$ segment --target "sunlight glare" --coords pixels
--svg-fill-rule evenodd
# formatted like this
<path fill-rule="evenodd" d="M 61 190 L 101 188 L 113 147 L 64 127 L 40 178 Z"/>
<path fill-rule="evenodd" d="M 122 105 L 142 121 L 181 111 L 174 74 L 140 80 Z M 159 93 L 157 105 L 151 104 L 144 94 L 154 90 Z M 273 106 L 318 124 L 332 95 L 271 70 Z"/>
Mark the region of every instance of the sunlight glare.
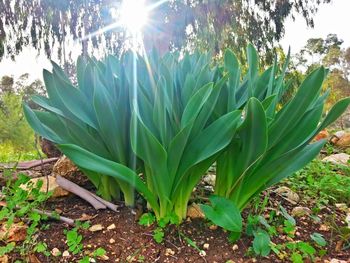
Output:
<path fill-rule="evenodd" d="M 137 34 L 141 32 L 142 28 L 146 25 L 148 18 L 148 10 L 145 4 L 144 0 L 124 0 L 121 7 L 121 13 L 120 11 L 121 17 L 120 22 L 129 32 L 133 34 Z"/>

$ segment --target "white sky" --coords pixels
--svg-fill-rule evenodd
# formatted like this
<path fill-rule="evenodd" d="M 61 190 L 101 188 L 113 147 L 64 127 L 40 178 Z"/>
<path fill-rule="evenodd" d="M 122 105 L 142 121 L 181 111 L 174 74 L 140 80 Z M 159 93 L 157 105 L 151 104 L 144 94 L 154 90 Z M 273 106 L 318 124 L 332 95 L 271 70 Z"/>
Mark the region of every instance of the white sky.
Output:
<path fill-rule="evenodd" d="M 314 18 L 315 27 L 313 29 L 307 27 L 305 22 L 301 16 L 298 16 L 294 22 L 291 18 L 286 22 L 284 39 L 280 42 L 285 51 L 287 51 L 290 45 L 292 53 L 297 53 L 306 43 L 309 38 L 326 38 L 327 35 L 331 33 L 337 34 L 340 39 L 344 40 L 342 47 L 350 47 L 350 0 L 332 0 L 332 3 L 325 5 L 321 5 L 318 12 Z"/>
<path fill-rule="evenodd" d="M 319 37 L 324 38 L 330 33 L 336 33 L 340 39 L 344 40 L 343 47 L 350 47 L 350 0 L 334 0 L 331 4 L 321 6 L 318 12 L 314 18 L 315 28 L 313 29 L 307 27 L 302 17 L 298 16 L 295 21 L 288 19 L 285 29 L 285 36 L 281 43 L 282 46 L 286 51 L 290 45 L 293 53 L 297 53 L 306 43 L 307 39 Z M 14 62 L 9 59 L 5 59 L 0 62 L 0 77 L 4 75 L 11 75 L 17 77 L 25 73 L 29 73 L 32 79 L 38 78 L 42 79 L 42 68 L 50 68 L 50 63 L 43 55 L 39 56 L 33 48 L 27 48 L 16 58 L 16 62 Z"/>

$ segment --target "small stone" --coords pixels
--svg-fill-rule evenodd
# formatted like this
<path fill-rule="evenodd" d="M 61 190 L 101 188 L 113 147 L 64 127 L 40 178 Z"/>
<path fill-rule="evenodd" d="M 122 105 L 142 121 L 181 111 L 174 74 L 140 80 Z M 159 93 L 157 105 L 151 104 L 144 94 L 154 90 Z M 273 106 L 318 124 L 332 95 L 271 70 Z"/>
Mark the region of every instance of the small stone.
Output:
<path fill-rule="evenodd" d="M 109 259 L 109 257 L 107 255 L 103 255 L 98 258 L 104 261 L 110 260 Z"/>
<path fill-rule="evenodd" d="M 96 263 L 96 260 L 93 258 L 89 258 L 89 262 L 94 263 Z"/>
<path fill-rule="evenodd" d="M 206 256 L 206 252 L 203 250 L 202 249 L 199 253 L 199 254 L 201 257 L 205 257 Z"/>
<path fill-rule="evenodd" d="M 277 193 L 284 197 L 285 197 L 286 200 L 293 204 L 294 204 L 298 203 L 300 199 L 299 195 L 287 187 L 285 186 L 283 186 L 278 188 L 274 191 Z"/>
<path fill-rule="evenodd" d="M 62 257 L 69 257 L 70 255 L 70 253 L 66 250 L 62 253 Z"/>
<path fill-rule="evenodd" d="M 299 207 L 294 207 L 292 211 L 291 210 L 291 215 L 295 217 L 301 217 L 306 215 L 310 215 L 312 213 L 310 209 L 306 207 L 297 206 Z"/>
<path fill-rule="evenodd" d="M 116 242 L 112 237 L 109 241 L 110 244 L 114 244 Z"/>
<path fill-rule="evenodd" d="M 73 164 L 71 160 L 69 160 L 66 156 L 62 156 L 54 165 L 52 170 L 54 174 L 59 175 L 64 177 L 68 177 L 70 176 L 78 170 L 78 168 Z"/>
<path fill-rule="evenodd" d="M 26 239 L 27 231 L 28 226 L 23 223 L 24 222 L 20 222 L 18 223 L 14 223 L 9 226 L 9 228 L 8 229 L 6 224 L 3 224 L 0 228 L 0 240 L 3 241 L 5 240 L 7 242 L 18 242 L 22 241 Z"/>
<path fill-rule="evenodd" d="M 42 181 L 42 185 L 40 191 L 41 192 L 46 193 L 47 189 L 52 192 L 51 198 L 55 198 L 59 197 L 66 196 L 70 193 L 69 192 L 65 190 L 57 184 L 56 179 L 54 176 L 41 176 L 43 177 L 34 178 L 30 179 L 29 183 L 35 185 L 39 182 L 37 181 Z M 28 183 L 26 184 L 22 184 L 20 187 L 24 190 L 28 190 Z M 47 186 L 48 184 L 48 188 Z"/>
<path fill-rule="evenodd" d="M 234 244 L 232 247 L 233 252 L 234 251 L 238 250 L 238 248 L 239 248 L 237 244 Z"/>
<path fill-rule="evenodd" d="M 205 218 L 205 216 L 201 209 L 199 205 L 195 203 L 192 204 L 192 205 L 188 207 L 187 213 L 187 217 L 189 217 L 193 219 L 196 218 Z"/>
<path fill-rule="evenodd" d="M 343 153 L 337 153 L 339 154 L 334 154 L 326 157 L 323 159 L 321 160 L 324 162 L 329 162 L 334 164 L 347 165 L 350 158 L 350 155 Z"/>
<path fill-rule="evenodd" d="M 55 211 L 58 215 L 59 213 L 59 215 L 63 213 L 63 211 L 61 209 L 57 208 L 56 207 Z"/>
<path fill-rule="evenodd" d="M 348 208 L 347 205 L 344 203 L 338 203 L 334 205 L 340 210 L 345 212 L 345 210 L 346 212 Z"/>
<path fill-rule="evenodd" d="M 341 137 L 335 144 L 336 146 L 341 147 L 349 147 L 350 145 L 350 133 L 347 133 L 342 136 Z"/>
<path fill-rule="evenodd" d="M 89 231 L 94 232 L 103 230 L 104 228 L 101 224 L 97 224 L 92 226 L 89 228 Z"/>
<path fill-rule="evenodd" d="M 216 176 L 215 174 L 208 174 L 203 177 L 203 181 L 207 184 L 211 186 L 215 186 Z"/>
<path fill-rule="evenodd" d="M 330 260 L 330 263 L 347 263 L 347 261 L 334 258 Z"/>
<path fill-rule="evenodd" d="M 0 256 L 0 262 L 3 263 L 8 263 L 9 261 L 8 256 L 6 255 L 2 255 L 4 256 Z"/>
<path fill-rule="evenodd" d="M 51 254 L 56 257 L 60 256 L 61 254 L 60 250 L 58 248 L 54 248 L 51 250 Z"/>
<path fill-rule="evenodd" d="M 175 253 L 172 249 L 168 248 L 166 248 L 165 255 L 166 256 L 173 256 Z"/>
<path fill-rule="evenodd" d="M 348 225 L 348 228 L 350 228 L 350 213 L 348 213 L 345 219 L 345 221 Z"/>
<path fill-rule="evenodd" d="M 208 250 L 209 249 L 209 245 L 210 244 L 206 243 L 203 245 L 203 249 Z"/>
<path fill-rule="evenodd" d="M 107 227 L 108 230 L 112 230 L 116 228 L 115 224 L 114 223 L 110 225 Z"/>
<path fill-rule="evenodd" d="M 218 226 L 216 225 L 210 225 L 209 228 L 210 230 L 214 230 L 218 229 Z"/>
<path fill-rule="evenodd" d="M 214 190 L 213 186 L 209 185 L 206 185 L 205 184 L 204 189 L 209 192 L 214 192 Z"/>
<path fill-rule="evenodd" d="M 320 231 L 329 231 L 329 226 L 325 225 L 326 224 L 321 224 L 319 228 Z"/>

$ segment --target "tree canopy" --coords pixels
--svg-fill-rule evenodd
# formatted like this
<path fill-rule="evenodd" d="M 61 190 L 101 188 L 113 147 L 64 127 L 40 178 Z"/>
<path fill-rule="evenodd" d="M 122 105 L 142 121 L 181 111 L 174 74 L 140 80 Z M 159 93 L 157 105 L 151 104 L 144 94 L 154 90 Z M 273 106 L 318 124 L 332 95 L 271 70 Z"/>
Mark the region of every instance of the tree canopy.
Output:
<path fill-rule="evenodd" d="M 319 5 L 323 3 L 329 3 L 331 0 L 311 0 L 307 1 L 293 0 L 223 0 L 185 0 L 161 1 L 147 0 L 146 5 L 154 5 L 161 2 L 150 14 L 152 23 L 145 30 L 145 37 L 147 41 L 161 49 L 188 47 L 194 45 L 212 49 L 216 52 L 228 46 L 238 51 L 249 42 L 253 43 L 259 50 L 267 51 L 271 49 L 277 41 L 281 39 L 284 33 L 284 23 L 287 17 L 302 14 L 308 26 L 313 26 L 313 16 L 317 11 Z M 64 49 L 66 38 L 80 39 L 114 22 L 110 10 L 114 8 L 119 9 L 121 0 L 64 0 L 57 1 L 51 0 L 0 0 L 0 59 L 5 56 L 14 57 L 26 46 L 30 45 L 50 57 L 53 52 L 57 52 L 58 56 L 65 59 L 71 55 Z M 79 45 L 83 52 L 89 52 L 89 46 L 97 48 L 106 52 L 116 54 L 122 50 L 126 35 L 123 29 L 115 29 L 94 36 L 88 41 L 80 41 Z"/>

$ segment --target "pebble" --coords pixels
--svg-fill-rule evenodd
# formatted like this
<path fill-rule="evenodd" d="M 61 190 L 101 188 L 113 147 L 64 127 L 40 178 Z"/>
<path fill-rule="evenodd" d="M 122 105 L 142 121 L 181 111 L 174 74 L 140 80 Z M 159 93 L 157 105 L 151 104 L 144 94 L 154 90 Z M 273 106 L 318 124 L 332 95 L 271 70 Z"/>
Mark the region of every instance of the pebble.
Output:
<path fill-rule="evenodd" d="M 104 261 L 110 260 L 109 259 L 109 257 L 107 255 L 103 255 L 98 258 Z"/>
<path fill-rule="evenodd" d="M 234 251 L 238 250 L 238 248 L 239 248 L 237 244 L 234 244 L 232 247 L 233 252 Z"/>
<path fill-rule="evenodd" d="M 107 227 L 108 230 L 112 230 L 116 228 L 115 224 L 114 223 L 110 225 Z"/>
<path fill-rule="evenodd" d="M 275 192 L 283 196 L 288 201 L 293 204 L 294 204 L 298 203 L 300 199 L 299 195 L 287 187 L 283 186 L 276 189 Z"/>
<path fill-rule="evenodd" d="M 70 255 L 70 253 L 66 250 L 62 253 L 62 257 L 69 257 Z"/>
<path fill-rule="evenodd" d="M 346 204 L 344 203 L 336 203 L 335 205 L 339 210 L 343 211 L 347 211 L 347 207 L 348 208 Z"/>
<path fill-rule="evenodd" d="M 166 248 L 165 255 L 166 256 L 171 256 L 175 254 L 175 253 L 172 249 L 168 248 Z"/>
<path fill-rule="evenodd" d="M 98 224 L 91 226 L 89 229 L 89 231 L 94 232 L 103 230 L 104 227 L 100 224 Z"/>
<path fill-rule="evenodd" d="M 201 257 L 205 257 L 206 256 L 206 252 L 203 250 L 202 249 L 199 253 L 199 254 Z"/>
<path fill-rule="evenodd" d="M 61 253 L 59 249 L 57 248 L 53 248 L 51 252 L 52 255 L 56 257 L 61 255 Z"/>
<path fill-rule="evenodd" d="M 323 224 L 321 225 L 320 226 L 319 230 L 322 231 L 329 231 L 329 226 Z"/>
<path fill-rule="evenodd" d="M 211 230 L 215 230 L 219 227 L 216 225 L 210 225 L 209 228 Z"/>
<path fill-rule="evenodd" d="M 209 250 L 207 249 L 209 249 L 209 245 L 210 244 L 206 243 L 203 245 L 203 249 Z"/>
<path fill-rule="evenodd" d="M 295 217 L 301 217 L 306 215 L 310 215 L 312 212 L 309 208 L 300 206 L 297 206 L 296 208 L 295 206 L 291 212 L 291 215 Z"/>
<path fill-rule="evenodd" d="M 109 241 L 110 244 L 114 244 L 116 242 L 112 237 Z"/>

